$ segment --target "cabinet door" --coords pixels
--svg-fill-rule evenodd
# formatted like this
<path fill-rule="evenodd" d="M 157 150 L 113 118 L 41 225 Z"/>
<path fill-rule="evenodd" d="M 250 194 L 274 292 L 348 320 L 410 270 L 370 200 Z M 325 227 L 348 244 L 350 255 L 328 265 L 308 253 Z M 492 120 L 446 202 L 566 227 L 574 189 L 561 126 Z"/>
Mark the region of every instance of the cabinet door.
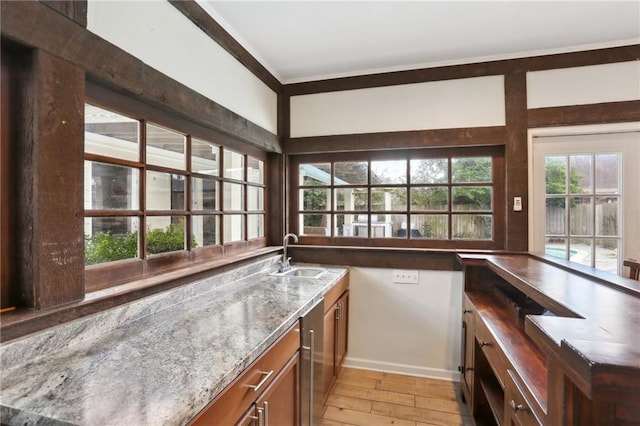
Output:
<path fill-rule="evenodd" d="M 338 375 L 341 366 L 347 353 L 348 329 L 348 311 L 349 293 L 347 290 L 337 302 L 338 307 L 337 314 L 338 318 L 337 325 L 336 348 L 335 362 L 334 375 Z"/>
<path fill-rule="evenodd" d="M 296 353 L 287 364 L 270 385 L 259 398 L 256 403 L 258 415 L 263 416 L 262 423 L 265 426 L 294 426 L 298 425 L 300 420 L 299 405 L 299 354 Z"/>
<path fill-rule="evenodd" d="M 461 385 L 464 398 L 470 407 L 472 406 L 472 394 L 474 375 L 473 366 L 474 352 L 474 315 L 473 306 L 465 294 L 464 301 L 464 305 L 462 319 L 462 354 L 461 377 Z"/>
<path fill-rule="evenodd" d="M 324 401 L 327 398 L 331 390 L 335 373 L 335 358 L 336 338 L 337 304 L 329 309 L 324 315 L 323 357 L 323 375 L 322 379 L 324 392 Z"/>
<path fill-rule="evenodd" d="M 255 403 L 240 419 L 235 425 L 236 426 L 256 426 L 258 423 L 258 417 L 255 405 Z"/>

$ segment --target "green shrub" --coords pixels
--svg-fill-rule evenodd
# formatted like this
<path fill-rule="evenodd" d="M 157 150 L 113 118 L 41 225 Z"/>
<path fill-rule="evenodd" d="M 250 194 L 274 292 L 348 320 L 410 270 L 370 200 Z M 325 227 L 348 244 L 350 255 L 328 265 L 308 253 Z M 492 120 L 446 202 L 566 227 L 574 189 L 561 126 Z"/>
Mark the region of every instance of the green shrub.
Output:
<path fill-rule="evenodd" d="M 182 220 L 176 224 L 172 223 L 164 229 L 157 228 L 152 230 L 147 233 L 147 254 L 158 254 L 173 251 L 184 250 L 184 221 Z M 192 246 L 194 247 L 195 240 L 192 240 Z"/>
<path fill-rule="evenodd" d="M 118 260 L 134 258 L 138 256 L 138 233 L 134 232 L 129 234 L 121 235 L 112 235 L 108 232 L 99 232 L 90 237 L 85 235 L 85 264 L 90 265 L 108 262 Z"/>
<path fill-rule="evenodd" d="M 85 235 L 85 264 L 90 265 L 138 257 L 138 232 L 136 231 L 131 233 L 123 235 L 113 235 L 109 232 L 99 232 L 90 237 Z M 182 220 L 177 223 L 172 223 L 164 229 L 154 229 L 148 232 L 146 238 L 147 250 L 147 254 L 156 254 L 174 251 L 184 250 L 184 221 Z M 191 246 L 194 249 L 197 245 L 194 237 L 192 235 Z"/>

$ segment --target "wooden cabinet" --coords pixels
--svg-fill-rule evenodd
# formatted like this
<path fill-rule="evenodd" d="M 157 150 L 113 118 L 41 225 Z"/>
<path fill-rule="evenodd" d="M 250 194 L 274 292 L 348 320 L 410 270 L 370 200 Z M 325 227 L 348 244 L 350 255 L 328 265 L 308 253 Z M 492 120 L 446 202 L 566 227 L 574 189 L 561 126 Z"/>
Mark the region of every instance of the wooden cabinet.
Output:
<path fill-rule="evenodd" d="M 531 408 L 532 404 L 524 395 L 524 386 L 514 371 L 508 369 L 507 380 L 504 396 L 504 424 L 510 426 L 540 426 L 541 424 Z"/>
<path fill-rule="evenodd" d="M 640 321 L 640 288 L 635 281 L 583 268 L 574 268 L 569 264 L 527 254 L 457 254 L 464 268 L 465 285 L 461 366 L 461 389 L 475 423 L 524 426 L 545 425 L 607 425 L 640 424 L 640 408 L 637 397 L 640 391 L 640 345 L 631 337 Z"/>
<path fill-rule="evenodd" d="M 336 376 L 346 357 L 348 348 L 348 311 L 349 291 L 347 290 L 340 298 L 336 304 L 337 308 L 336 331 L 336 338 L 335 359 L 334 368 Z"/>
<path fill-rule="evenodd" d="M 297 322 L 217 397 L 191 421 L 189 425 L 212 425 L 221 426 L 266 424 L 265 421 L 271 421 L 271 425 L 297 425 L 299 421 L 299 366 L 300 326 Z"/>
<path fill-rule="evenodd" d="M 474 316 L 473 305 L 465 294 L 463 304 L 461 345 L 462 351 L 461 364 L 459 368 L 461 375 L 461 390 L 463 399 L 470 405 L 472 405 L 473 373 L 474 333 Z"/>
<path fill-rule="evenodd" d="M 298 401 L 299 395 L 299 358 L 296 354 L 290 359 L 288 363 L 256 402 L 255 415 L 252 417 L 257 417 L 258 423 L 263 425 L 296 426 L 299 422 L 299 405 Z"/>
<path fill-rule="evenodd" d="M 324 402 L 328 397 L 348 351 L 348 318 L 349 284 L 348 275 L 342 279 L 325 295 L 324 332 L 323 381 L 324 397 Z"/>

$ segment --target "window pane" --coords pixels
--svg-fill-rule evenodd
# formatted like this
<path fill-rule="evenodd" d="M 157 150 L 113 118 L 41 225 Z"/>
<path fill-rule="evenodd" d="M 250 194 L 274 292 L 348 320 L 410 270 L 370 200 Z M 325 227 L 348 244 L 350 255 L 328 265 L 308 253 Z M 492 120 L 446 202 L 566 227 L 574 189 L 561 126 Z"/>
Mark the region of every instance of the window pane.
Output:
<path fill-rule="evenodd" d="M 334 185 L 367 185 L 368 167 L 367 162 L 335 162 L 335 168 Z"/>
<path fill-rule="evenodd" d="M 596 239 L 595 260 L 595 267 L 602 270 L 615 274 L 618 274 L 618 253 L 620 253 L 620 240 L 614 239 Z"/>
<path fill-rule="evenodd" d="M 215 176 L 219 176 L 219 167 L 220 149 L 216 144 L 193 138 L 191 140 L 191 148 L 192 152 L 191 159 L 191 170 L 194 172 Z"/>
<path fill-rule="evenodd" d="M 224 152 L 224 177 L 239 180 L 245 180 L 244 169 L 244 155 L 225 149 Z"/>
<path fill-rule="evenodd" d="M 448 210 L 448 187 L 419 187 L 417 188 L 411 188 L 411 207 L 412 211 L 427 210 L 445 211 Z"/>
<path fill-rule="evenodd" d="M 562 238 L 547 238 L 545 244 L 545 254 L 551 256 L 561 259 L 568 260 L 567 240 Z"/>
<path fill-rule="evenodd" d="M 192 215 L 192 231 L 193 239 L 198 247 L 211 246 L 220 244 L 219 235 L 219 216 L 215 215 Z"/>
<path fill-rule="evenodd" d="M 248 182 L 256 183 L 260 184 L 264 183 L 264 163 L 257 159 L 253 158 L 249 156 L 247 160 L 247 178 Z"/>
<path fill-rule="evenodd" d="M 264 189 L 260 187 L 247 186 L 247 192 L 248 190 L 247 199 L 247 210 L 252 211 L 256 211 L 256 210 L 260 211 L 264 210 Z"/>
<path fill-rule="evenodd" d="M 316 163 L 314 164 L 301 164 L 299 167 L 299 184 L 302 186 L 327 186 L 331 185 L 331 163 Z"/>
<path fill-rule="evenodd" d="M 586 266 L 592 266 L 592 256 L 593 252 L 592 241 L 591 239 L 579 239 L 571 238 L 569 244 L 569 260 Z"/>
<path fill-rule="evenodd" d="M 146 124 L 147 137 L 146 142 L 146 163 L 150 164 L 182 170 L 186 169 L 185 158 L 185 143 L 186 139 L 184 135 L 152 124 Z"/>
<path fill-rule="evenodd" d="M 336 231 L 337 236 L 354 237 L 359 237 L 368 238 L 368 215 L 364 214 L 363 215 L 345 214 L 334 215 L 337 232 Z"/>
<path fill-rule="evenodd" d="M 570 157 L 570 190 L 571 194 L 579 194 L 592 193 L 592 155 L 574 155 Z"/>
<path fill-rule="evenodd" d="M 331 236 L 330 219 L 329 215 L 323 214 L 300 214 L 300 226 L 299 233 L 300 235 L 317 236 Z"/>
<path fill-rule="evenodd" d="M 492 208 L 492 187 L 468 186 L 470 187 L 452 187 L 452 209 L 455 211 L 490 211 Z"/>
<path fill-rule="evenodd" d="M 377 238 L 407 237 L 407 216 L 404 214 L 394 214 L 392 215 L 373 215 L 371 223 L 371 238 Z M 416 230 L 412 229 L 412 236 Z"/>
<path fill-rule="evenodd" d="M 139 219 L 135 217 L 86 217 L 84 220 L 85 258 L 85 265 L 90 265 L 104 263 L 118 260 L 138 258 L 139 254 L 138 248 L 139 244 L 138 232 L 139 228 Z"/>
<path fill-rule="evenodd" d="M 223 183 L 224 193 L 224 201 L 223 206 L 224 210 L 234 210 L 238 211 L 243 210 L 244 202 L 244 185 L 226 182 Z"/>
<path fill-rule="evenodd" d="M 335 198 L 335 209 L 339 211 L 347 210 L 348 211 L 363 211 L 368 209 L 368 190 L 365 188 L 334 188 Z"/>
<path fill-rule="evenodd" d="M 566 235 L 566 198 L 562 197 L 563 198 L 546 198 L 546 235 Z"/>
<path fill-rule="evenodd" d="M 85 124 L 85 138 L 84 149 L 85 153 L 89 153 L 107 156 L 122 159 L 134 161 L 139 161 L 139 122 L 119 114 L 87 104 L 85 104 L 85 112 L 84 116 Z"/>
<path fill-rule="evenodd" d="M 148 210 L 185 210 L 185 186 L 186 180 L 183 175 L 173 174 L 151 171 L 147 171 L 146 187 L 146 206 Z"/>
<path fill-rule="evenodd" d="M 411 183 L 416 184 L 423 184 L 446 183 L 448 182 L 448 159 L 444 158 L 442 159 L 429 159 L 411 160 Z"/>
<path fill-rule="evenodd" d="M 397 161 L 371 161 L 371 184 L 402 184 L 407 182 L 407 160 L 401 160 Z"/>
<path fill-rule="evenodd" d="M 596 197 L 595 216 L 596 214 L 596 235 L 601 236 L 618 236 L 618 223 L 619 201 L 619 197 Z"/>
<path fill-rule="evenodd" d="M 448 215 L 411 215 L 411 238 L 438 239 L 442 240 L 444 239 L 448 239 Z"/>
<path fill-rule="evenodd" d="M 319 188 L 317 189 L 304 189 L 300 190 L 300 196 L 301 210 L 319 211 L 328 210 L 331 208 L 330 198 L 330 189 L 324 188 Z"/>
<path fill-rule="evenodd" d="M 85 179 L 85 209 L 118 210 L 137 210 L 139 207 L 139 170 L 134 168 L 107 164 L 96 162 L 84 161 Z"/>
<path fill-rule="evenodd" d="M 595 182 L 596 184 L 596 193 L 620 194 L 619 181 L 619 158 L 618 154 L 599 154 L 595 156 L 596 168 L 595 172 L 596 176 Z"/>
<path fill-rule="evenodd" d="M 455 239 L 483 240 L 491 240 L 492 236 L 492 215 L 464 215 L 454 215 L 452 218 L 452 238 Z"/>
<path fill-rule="evenodd" d="M 546 194 L 567 194 L 566 185 L 566 171 L 567 167 L 566 162 L 566 157 L 562 156 L 547 156 L 545 159 L 545 172 Z"/>
<path fill-rule="evenodd" d="M 147 230 L 146 231 L 146 253 L 150 255 L 183 250 L 185 249 L 185 218 L 181 216 L 147 216 L 146 221 Z"/>
<path fill-rule="evenodd" d="M 191 208 L 194 210 L 219 210 L 217 192 L 218 194 L 218 182 L 213 179 L 195 178 L 193 176 L 191 180 L 192 184 L 192 204 Z"/>
<path fill-rule="evenodd" d="M 244 231 L 245 227 L 244 225 L 245 217 L 244 215 L 237 214 L 235 215 L 224 215 L 224 243 L 228 243 L 237 241 L 241 241 L 245 239 Z"/>
<path fill-rule="evenodd" d="M 264 237 L 264 215 L 251 214 L 247 216 L 248 224 L 248 239 L 259 238 Z"/>
<path fill-rule="evenodd" d="M 570 225 L 570 235 L 591 235 L 593 232 L 593 214 L 592 197 L 569 197 L 570 207 L 569 217 Z"/>
<path fill-rule="evenodd" d="M 492 161 L 491 157 L 471 157 L 467 158 L 452 158 L 452 183 L 464 183 L 487 182 L 492 182 Z"/>
<path fill-rule="evenodd" d="M 371 206 L 371 211 L 385 211 L 400 210 L 407 211 L 407 193 L 406 188 L 372 188 L 371 191 L 372 195 Z"/>

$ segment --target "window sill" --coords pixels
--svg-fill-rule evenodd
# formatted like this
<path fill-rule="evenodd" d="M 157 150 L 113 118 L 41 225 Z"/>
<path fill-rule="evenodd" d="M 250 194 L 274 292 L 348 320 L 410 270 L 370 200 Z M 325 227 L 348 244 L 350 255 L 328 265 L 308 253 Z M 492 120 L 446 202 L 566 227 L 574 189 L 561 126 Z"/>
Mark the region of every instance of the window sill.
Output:
<path fill-rule="evenodd" d="M 6 312 L 1 314 L 0 342 L 4 342 L 66 322 L 120 305 L 204 278 L 214 272 L 219 273 L 243 263 L 253 261 L 270 256 L 282 250 L 282 247 L 272 246 L 206 262 L 201 262 L 192 266 L 92 292 L 88 292 L 83 300 L 58 307 L 40 310 L 21 308 Z"/>

